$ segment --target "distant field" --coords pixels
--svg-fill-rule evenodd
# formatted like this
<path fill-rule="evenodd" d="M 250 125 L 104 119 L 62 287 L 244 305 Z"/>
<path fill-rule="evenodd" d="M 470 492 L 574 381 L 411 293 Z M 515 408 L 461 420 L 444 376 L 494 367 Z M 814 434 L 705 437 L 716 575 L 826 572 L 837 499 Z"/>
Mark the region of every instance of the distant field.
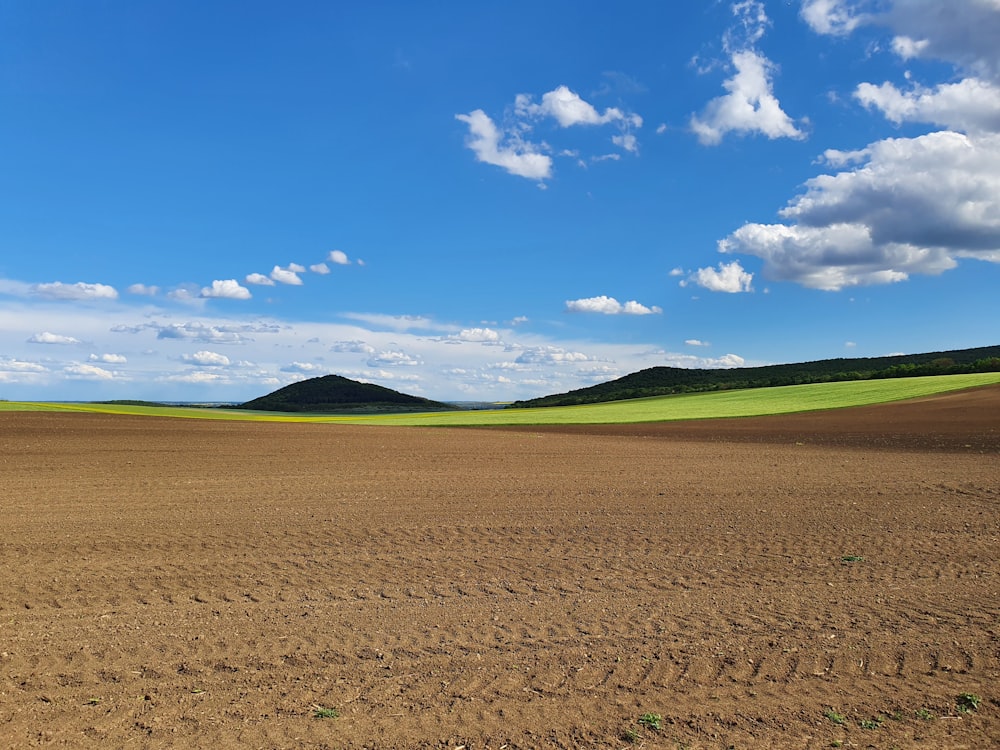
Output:
<path fill-rule="evenodd" d="M 538 425 L 545 424 L 612 424 L 769 415 L 858 406 L 923 397 L 954 390 L 1000 383 L 1000 372 L 829 383 L 678 395 L 574 406 L 526 409 L 440 412 L 414 414 L 333 416 L 325 414 L 288 414 L 187 407 L 161 407 L 101 404 L 72 404 L 0 401 L 0 411 L 48 411 L 159 416 L 221 420 L 436 426 Z"/>

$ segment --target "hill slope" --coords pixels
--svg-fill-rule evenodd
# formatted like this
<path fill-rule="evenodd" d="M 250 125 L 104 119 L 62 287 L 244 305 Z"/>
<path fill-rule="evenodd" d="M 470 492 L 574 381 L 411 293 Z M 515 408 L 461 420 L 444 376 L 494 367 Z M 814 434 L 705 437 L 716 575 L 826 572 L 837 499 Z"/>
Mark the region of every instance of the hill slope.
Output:
<path fill-rule="evenodd" d="M 384 412 L 429 411 L 454 408 L 442 403 L 401 393 L 378 385 L 363 383 L 332 374 L 291 384 L 269 394 L 232 408 L 265 411 L 296 412 Z"/>
<path fill-rule="evenodd" d="M 654 367 L 590 387 L 511 404 L 510 408 L 572 405 L 692 392 L 777 386 L 836 381 L 962 373 L 1000 370 L 1000 346 L 873 358 L 840 358 L 801 363 L 744 368 L 706 369 Z"/>

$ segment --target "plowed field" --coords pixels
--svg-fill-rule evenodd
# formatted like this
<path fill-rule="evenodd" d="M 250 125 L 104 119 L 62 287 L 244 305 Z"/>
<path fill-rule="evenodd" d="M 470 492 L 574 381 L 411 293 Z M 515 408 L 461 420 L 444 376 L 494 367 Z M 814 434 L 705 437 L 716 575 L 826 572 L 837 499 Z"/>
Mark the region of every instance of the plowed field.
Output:
<path fill-rule="evenodd" d="M 828 748 L 992 748 L 1000 746 L 1000 388 L 990 387 L 911 402 L 780 417 L 632 426 L 510 429 L 434 429 L 210 421 L 52 413 L 0 412 L 0 747 L 215 748 Z M 959 711 L 961 694 L 979 696 L 978 710 Z M 317 708 L 337 709 L 337 718 L 316 718 Z"/>

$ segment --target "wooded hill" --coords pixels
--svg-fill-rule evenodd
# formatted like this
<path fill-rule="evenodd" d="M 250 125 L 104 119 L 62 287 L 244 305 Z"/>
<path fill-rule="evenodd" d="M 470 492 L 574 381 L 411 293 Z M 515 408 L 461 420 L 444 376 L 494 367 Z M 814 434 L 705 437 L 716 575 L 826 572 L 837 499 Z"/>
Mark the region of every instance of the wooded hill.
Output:
<path fill-rule="evenodd" d="M 508 408 L 575 405 L 682 393 L 792 385 L 810 383 L 994 371 L 1000 371 L 1000 346 L 872 358 L 840 358 L 801 363 L 742 368 L 708 369 L 653 367 L 601 384 L 560 394 L 512 403 Z"/>
<path fill-rule="evenodd" d="M 363 383 L 333 374 L 293 383 L 266 395 L 231 408 L 265 411 L 293 412 L 364 413 L 448 410 L 454 408 L 446 404 L 419 397 L 404 394 L 378 385 Z"/>

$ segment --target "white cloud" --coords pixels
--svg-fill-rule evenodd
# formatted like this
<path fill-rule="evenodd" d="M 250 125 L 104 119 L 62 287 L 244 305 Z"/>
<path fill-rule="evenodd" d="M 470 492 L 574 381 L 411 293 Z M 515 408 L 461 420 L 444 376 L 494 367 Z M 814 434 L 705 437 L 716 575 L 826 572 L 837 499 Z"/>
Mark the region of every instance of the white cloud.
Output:
<path fill-rule="evenodd" d="M 724 48 L 728 51 L 749 48 L 761 40 L 770 24 L 763 3 L 756 0 L 741 0 L 731 5 L 731 11 L 736 20 L 737 25 L 726 32 L 723 41 Z"/>
<path fill-rule="evenodd" d="M 706 347 L 710 346 L 710 343 L 706 342 L 696 339 L 688 339 L 684 342 L 686 346 L 701 347 Z"/>
<path fill-rule="evenodd" d="M 427 317 L 411 315 L 390 315 L 375 313 L 344 313 L 343 317 L 361 322 L 379 328 L 402 332 L 403 331 L 422 330 L 426 331 L 440 329 L 439 325 Z"/>
<path fill-rule="evenodd" d="M 276 265 L 271 272 L 270 277 L 273 281 L 288 285 L 302 285 L 303 281 L 297 274 L 305 270 L 295 264 L 290 264 L 289 268 L 282 268 Z"/>
<path fill-rule="evenodd" d="M 29 296 L 33 291 L 33 286 L 26 283 L 9 279 L 0 278 L 0 294 L 22 297 Z"/>
<path fill-rule="evenodd" d="M 620 135 L 612 136 L 612 142 L 626 151 L 632 153 L 638 153 L 638 142 L 636 137 L 632 134 L 624 134 Z"/>
<path fill-rule="evenodd" d="M 870 83 L 862 83 L 856 89 L 855 96 L 865 107 L 879 109 L 886 118 L 897 124 L 905 122 L 925 122 L 967 132 L 1000 132 L 1000 86 L 975 78 L 967 78 L 957 83 L 941 84 L 933 89 L 916 86 L 908 91 L 901 91 L 889 81 L 877 86 Z"/>
<path fill-rule="evenodd" d="M 609 315 L 623 314 L 630 315 L 645 315 L 662 313 L 662 309 L 656 306 L 647 307 L 635 301 L 629 301 L 623 304 L 612 297 L 603 295 L 596 297 L 565 301 L 565 305 L 568 312 L 588 313 L 597 313 Z"/>
<path fill-rule="evenodd" d="M 36 294 L 51 299 L 64 300 L 118 299 L 118 292 L 112 287 L 107 285 L 79 282 L 72 284 L 65 284 L 59 281 L 50 283 L 42 283 L 34 285 L 33 290 Z"/>
<path fill-rule="evenodd" d="M 894 35 L 891 47 L 904 60 L 916 58 L 945 60 L 973 74 L 996 80 L 1000 75 L 1000 4 L 995 0 L 869 0 L 803 0 L 801 16 L 816 33 L 831 35 L 847 35 L 863 24 L 888 28 Z"/>
<path fill-rule="evenodd" d="M 369 367 L 378 367 L 415 366 L 421 364 L 420 360 L 402 351 L 396 350 L 382 350 L 370 358 L 367 363 Z"/>
<path fill-rule="evenodd" d="M 230 365 L 230 359 L 225 355 L 209 351 L 204 350 L 189 354 L 185 354 L 180 358 L 186 363 L 201 366 L 222 367 Z"/>
<path fill-rule="evenodd" d="M 340 250 L 332 250 L 329 254 L 327 260 L 339 265 L 347 265 L 351 263 L 346 253 Z"/>
<path fill-rule="evenodd" d="M 47 372 L 47 368 L 40 364 L 34 362 L 30 362 L 9 358 L 0 359 L 0 382 L 15 382 L 23 378 L 32 379 L 39 375 Z"/>
<path fill-rule="evenodd" d="M 895 0 L 887 12 L 872 17 L 875 23 L 889 27 L 902 41 L 894 43 L 894 51 L 913 57 L 945 60 L 977 75 L 995 79 L 1000 77 L 1000 4 L 996 0 Z"/>
<path fill-rule="evenodd" d="M 868 146 L 869 161 L 857 168 L 834 175 L 821 175 L 806 182 L 807 191 L 779 213 L 796 224 L 746 224 L 720 243 L 720 251 L 755 255 L 765 261 L 764 273 L 770 278 L 793 281 L 810 287 L 833 290 L 849 286 L 904 281 L 912 273 L 937 274 L 954 267 L 962 256 L 1000 263 L 1000 135 L 971 136 L 945 131 L 913 138 L 889 139 Z"/>
<path fill-rule="evenodd" d="M 820 34 L 841 36 L 849 34 L 856 28 L 867 20 L 868 16 L 859 10 L 856 3 L 850 3 L 843 0 L 804 0 L 801 9 L 801 16 L 814 31 Z"/>
<path fill-rule="evenodd" d="M 324 263 L 317 263 L 319 264 L 314 264 L 309 267 L 311 272 L 323 275 L 331 273 L 329 267 Z"/>
<path fill-rule="evenodd" d="M 100 362 L 108 364 L 123 364 L 127 363 L 127 359 L 124 355 L 108 353 L 99 355 L 93 354 L 92 353 L 88 359 L 92 362 Z"/>
<path fill-rule="evenodd" d="M 356 353 L 368 355 L 374 354 L 376 349 L 363 341 L 339 341 L 331 345 L 330 351 L 341 353 Z"/>
<path fill-rule="evenodd" d="M 1000 50 L 1000 2 L 996 0 L 893 0 L 888 3 L 817 1 L 803 3 L 803 18 L 820 34 L 845 34 L 862 24 L 886 27 L 894 34 L 893 51 L 902 58 L 944 59 L 972 76 L 930 87 L 915 83 L 902 90 L 892 83 L 860 83 L 853 96 L 867 108 L 879 111 L 894 124 L 922 122 L 951 129 L 911 138 L 885 139 L 855 151 L 827 150 L 820 162 L 842 171 L 817 176 L 806 182 L 806 191 L 778 213 L 788 224 L 746 224 L 718 243 L 722 252 L 751 254 L 763 259 L 765 276 L 826 290 L 904 281 L 914 274 L 935 275 L 954 267 L 962 257 L 1000 263 Z"/>
<path fill-rule="evenodd" d="M 275 282 L 269 277 L 259 273 L 250 273 L 245 278 L 245 282 L 251 284 L 257 285 L 274 286 Z"/>
<path fill-rule="evenodd" d="M 508 113 L 505 126 L 500 129 L 481 108 L 467 114 L 456 115 L 456 119 L 466 123 L 470 132 L 465 144 L 476 154 L 479 161 L 502 167 L 511 174 L 540 181 L 551 177 L 553 160 L 550 154 L 554 150 L 544 143 L 534 143 L 525 137 L 541 119 L 551 119 L 562 129 L 578 126 L 595 126 L 615 124 L 621 132 L 611 138 L 614 144 L 631 153 L 638 153 L 638 141 L 630 129 L 642 127 L 643 119 L 638 114 L 626 112 L 616 107 L 610 107 L 601 112 L 564 84 L 542 95 L 538 103 L 528 94 L 516 95 L 513 111 Z M 557 155 L 573 157 L 583 167 L 588 161 L 575 149 L 555 149 Z"/>
<path fill-rule="evenodd" d="M 211 287 L 203 287 L 199 296 L 206 298 L 219 298 L 244 300 L 252 298 L 249 290 L 241 285 L 234 279 L 227 280 L 213 280 Z"/>
<path fill-rule="evenodd" d="M 77 363 L 69 365 L 64 368 L 64 372 L 66 376 L 72 379 L 95 380 L 113 380 L 117 375 L 113 372 L 93 365 Z"/>
<path fill-rule="evenodd" d="M 680 283 L 684 286 L 690 281 L 711 291 L 731 293 L 751 292 L 753 275 L 743 269 L 738 260 L 730 263 L 720 263 L 717 268 L 710 267 L 698 269 L 688 277 L 687 281 Z"/>
<path fill-rule="evenodd" d="M 241 344 L 252 342 L 253 338 L 244 334 L 255 333 L 276 333 L 278 329 L 274 326 L 259 324 L 250 324 L 235 326 L 212 325 L 200 322 L 163 324 L 154 322 L 134 326 L 116 325 L 111 328 L 112 332 L 121 333 L 140 333 L 146 331 L 156 331 L 156 339 L 167 340 L 178 339 L 217 344 Z"/>
<path fill-rule="evenodd" d="M 200 303 L 204 301 L 200 296 L 200 291 L 197 286 L 190 284 L 187 284 L 176 287 L 167 293 L 168 298 L 183 303 Z"/>
<path fill-rule="evenodd" d="M 32 335 L 27 341 L 29 343 L 67 345 L 74 345 L 83 343 L 74 337 L 51 333 L 52 332 L 44 332 Z"/>
<path fill-rule="evenodd" d="M 559 346 L 539 346 L 525 349 L 514 361 L 518 364 L 533 364 L 556 365 L 595 361 L 585 353 L 569 351 Z"/>
<path fill-rule="evenodd" d="M 627 115 L 617 108 L 608 108 L 601 114 L 595 108 L 566 86 L 561 84 L 555 89 L 542 95 L 541 104 L 535 104 L 529 94 L 521 94 L 516 97 L 515 106 L 517 114 L 526 117 L 550 116 L 556 120 L 561 127 L 566 128 L 576 125 L 599 125 L 619 121 L 626 121 L 638 127 L 643 121 L 635 115 Z"/>
<path fill-rule="evenodd" d="M 127 287 L 126 291 L 130 294 L 144 296 L 156 296 L 160 290 L 158 286 L 150 286 L 140 283 L 136 283 Z"/>
<path fill-rule="evenodd" d="M 294 362 L 279 369 L 283 372 L 309 374 L 328 370 L 325 366 L 311 363 L 297 362 Z"/>
<path fill-rule="evenodd" d="M 501 337 L 498 331 L 488 328 L 471 328 L 464 329 L 448 338 L 453 340 L 466 342 L 496 344 L 501 342 Z"/>
<path fill-rule="evenodd" d="M 517 133 L 513 132 L 502 133 L 482 109 L 478 109 L 466 115 L 460 114 L 454 116 L 469 126 L 469 135 L 465 143 L 475 154 L 479 161 L 503 168 L 511 174 L 535 180 L 544 180 L 551 176 L 552 159 L 547 155 L 539 152 L 537 146 L 521 139 Z"/>
<path fill-rule="evenodd" d="M 772 90 L 771 76 L 774 66 L 767 58 L 755 51 L 748 49 L 732 53 L 732 63 L 737 72 L 722 84 L 729 93 L 709 102 L 701 116 L 693 115 L 690 119 L 690 127 L 703 145 L 717 145 L 725 135 L 731 132 L 742 134 L 762 134 L 771 139 L 782 138 L 803 139 L 805 135 L 782 109 Z"/>
<path fill-rule="evenodd" d="M 289 264 L 288 270 L 297 273 L 304 273 L 306 270 L 306 268 L 300 264 L 294 262 Z"/>

